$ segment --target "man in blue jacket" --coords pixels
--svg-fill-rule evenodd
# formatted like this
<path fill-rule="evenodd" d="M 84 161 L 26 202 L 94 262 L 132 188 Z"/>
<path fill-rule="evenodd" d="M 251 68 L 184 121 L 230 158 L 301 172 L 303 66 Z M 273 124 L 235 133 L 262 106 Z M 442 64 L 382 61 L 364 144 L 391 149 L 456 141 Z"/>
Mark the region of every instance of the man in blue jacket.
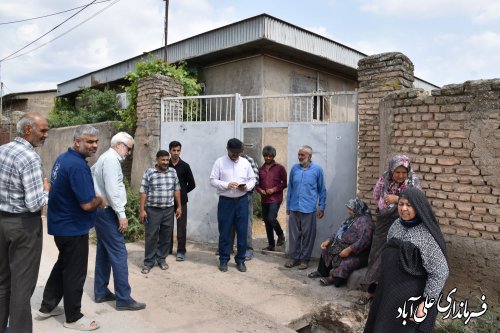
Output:
<path fill-rule="evenodd" d="M 320 219 L 324 216 L 325 205 L 326 201 L 326 189 L 324 183 L 324 177 L 322 167 L 312 162 L 312 148 L 309 146 L 303 146 L 299 149 L 298 156 L 299 163 L 294 165 L 290 171 L 287 196 L 287 213 L 289 216 L 288 226 L 289 232 L 289 252 L 291 260 L 285 262 L 285 267 L 290 268 L 297 266 L 299 270 L 307 269 L 314 245 L 316 234 L 316 217 Z"/>

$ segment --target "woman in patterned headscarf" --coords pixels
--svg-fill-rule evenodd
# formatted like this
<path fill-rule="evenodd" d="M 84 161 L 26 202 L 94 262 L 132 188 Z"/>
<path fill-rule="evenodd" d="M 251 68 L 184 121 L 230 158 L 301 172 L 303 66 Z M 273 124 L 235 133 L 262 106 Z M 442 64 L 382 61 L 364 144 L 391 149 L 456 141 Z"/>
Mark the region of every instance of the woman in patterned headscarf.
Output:
<path fill-rule="evenodd" d="M 395 221 L 389 230 L 386 244 L 383 249 L 381 256 L 381 274 L 378 287 L 368 317 L 364 332 L 368 333 L 397 332 L 401 333 L 428 332 L 433 332 L 437 313 L 437 302 L 449 273 L 446 255 L 445 241 L 431 207 L 423 192 L 415 188 L 409 188 L 402 191 L 398 203 L 398 209 L 400 218 Z"/>
<path fill-rule="evenodd" d="M 407 188 L 415 187 L 420 188 L 420 181 L 412 169 L 410 159 L 404 155 L 395 155 L 389 163 L 388 170 L 380 177 L 375 186 L 373 193 L 373 199 L 377 206 L 376 225 L 369 257 L 368 262 L 368 269 L 362 283 L 362 288 L 366 293 L 358 299 L 358 304 L 363 305 L 367 304 L 373 297 L 377 284 L 380 273 L 380 256 L 383 245 L 385 245 L 387 238 L 387 232 L 392 224 L 398 217 L 397 204 L 400 192 Z"/>
<path fill-rule="evenodd" d="M 320 282 L 323 286 L 333 284 L 336 288 L 346 283 L 349 276 L 353 271 L 367 264 L 368 252 L 371 243 L 374 227 L 369 209 L 365 203 L 359 199 L 355 198 L 348 201 L 347 206 L 349 216 L 340 227 L 335 234 L 321 244 L 322 253 L 317 271 L 309 273 L 307 277 L 314 278 L 321 277 Z"/>

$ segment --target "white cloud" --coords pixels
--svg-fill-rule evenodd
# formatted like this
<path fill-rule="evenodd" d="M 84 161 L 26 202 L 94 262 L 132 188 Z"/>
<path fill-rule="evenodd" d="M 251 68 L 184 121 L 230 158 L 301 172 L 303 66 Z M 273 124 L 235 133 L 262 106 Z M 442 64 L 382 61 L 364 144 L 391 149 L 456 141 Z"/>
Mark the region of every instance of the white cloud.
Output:
<path fill-rule="evenodd" d="M 303 28 L 312 32 L 327 38 L 332 38 L 329 36 L 328 29 L 325 27 L 320 26 L 318 27 L 305 27 Z"/>
<path fill-rule="evenodd" d="M 436 35 L 431 38 L 436 42 L 441 43 L 449 43 L 456 42 L 460 37 L 453 33 L 440 33 Z"/>
<path fill-rule="evenodd" d="M 500 34 L 490 31 L 486 31 L 480 34 L 470 36 L 464 40 L 466 43 L 474 47 L 477 47 L 483 49 L 498 49 L 500 52 Z M 496 55 L 498 58 L 498 53 L 497 51 Z"/>
<path fill-rule="evenodd" d="M 473 22 L 478 23 L 487 23 L 500 19 L 500 3 L 496 0 L 477 0 L 473 1 L 467 0 L 421 0 L 417 1 L 399 0 L 361 0 L 361 10 L 383 16 L 397 17 L 414 20 L 420 20 L 425 18 L 448 17 L 452 17 L 457 15 L 470 17 Z"/>

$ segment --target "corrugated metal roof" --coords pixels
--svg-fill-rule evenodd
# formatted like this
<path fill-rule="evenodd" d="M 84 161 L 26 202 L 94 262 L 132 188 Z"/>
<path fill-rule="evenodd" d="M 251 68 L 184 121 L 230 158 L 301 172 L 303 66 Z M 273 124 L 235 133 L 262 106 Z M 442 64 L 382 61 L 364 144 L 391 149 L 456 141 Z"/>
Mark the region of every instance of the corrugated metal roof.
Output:
<path fill-rule="evenodd" d="M 311 63 L 315 62 L 326 68 L 330 68 L 344 73 L 349 76 L 356 77 L 358 61 L 367 55 L 346 46 L 299 27 L 265 14 L 257 16 L 197 35 L 167 46 L 168 61 L 173 63 L 185 60 L 201 63 L 210 63 L 224 57 L 233 56 L 246 50 L 258 48 L 264 51 L 273 51 L 288 55 L 295 53 L 299 59 L 307 59 Z M 127 73 L 134 70 L 137 62 L 147 58 L 144 54 L 62 83 L 58 85 L 58 95 L 65 95 L 78 91 L 83 87 L 90 87 L 123 79 Z M 415 86 L 423 87 L 427 90 L 438 88 L 415 77 Z M 149 52 L 163 58 L 163 47 Z"/>

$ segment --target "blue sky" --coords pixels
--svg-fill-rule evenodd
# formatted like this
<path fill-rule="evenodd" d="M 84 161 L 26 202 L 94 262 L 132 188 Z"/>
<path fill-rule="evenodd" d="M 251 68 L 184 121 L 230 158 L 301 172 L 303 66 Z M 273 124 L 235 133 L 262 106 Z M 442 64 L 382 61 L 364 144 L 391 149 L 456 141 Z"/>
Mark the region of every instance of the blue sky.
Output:
<path fill-rule="evenodd" d="M 439 86 L 469 80 L 500 78 L 500 0 L 320 0 L 170 0 L 169 31 L 169 43 L 173 42 L 262 13 L 266 13 L 303 28 L 307 29 L 367 54 L 396 51 L 406 54 L 415 65 L 415 75 Z M 1 62 L 0 78 L 4 85 L 4 94 L 36 90 L 55 89 L 57 84 L 162 46 L 163 42 L 163 26 L 164 0 L 113 0 L 91 6 L 36 43 L 18 53 L 28 52 L 44 43 L 50 43 L 23 56 Z M 0 25 L 0 59 L 4 58 L 53 28 L 77 11 L 32 21 Z M 46 15 L 88 4 L 92 0 L 76 0 L 69 2 L 54 0 L 1 0 L 0 5 L 0 23 Z"/>

